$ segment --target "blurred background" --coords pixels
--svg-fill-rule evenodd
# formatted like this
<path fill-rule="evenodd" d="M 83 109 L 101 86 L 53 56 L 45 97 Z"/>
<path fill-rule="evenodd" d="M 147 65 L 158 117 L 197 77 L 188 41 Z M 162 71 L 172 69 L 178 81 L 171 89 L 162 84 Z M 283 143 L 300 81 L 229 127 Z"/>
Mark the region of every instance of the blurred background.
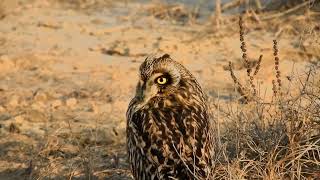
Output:
<path fill-rule="evenodd" d="M 132 0 L 1 0 L 0 5 L 0 179 L 131 179 L 125 148 L 125 133 L 126 121 L 125 114 L 129 101 L 133 97 L 139 66 L 146 57 L 153 53 L 167 53 L 190 70 L 197 78 L 207 94 L 214 111 L 223 130 L 233 120 L 229 114 L 218 111 L 222 109 L 229 112 L 231 106 L 250 109 L 247 105 L 238 104 L 243 95 L 236 90 L 234 80 L 230 73 L 230 67 L 240 82 L 247 87 L 251 87 L 246 71 L 248 67 L 256 68 L 258 64 L 260 69 L 254 80 L 260 98 L 270 104 L 274 96 L 274 81 L 278 79 L 275 67 L 274 46 L 273 40 L 277 40 L 278 44 L 281 77 L 284 94 L 300 94 L 300 86 L 308 77 L 311 68 L 315 79 L 319 78 L 318 70 L 320 66 L 320 0 Z M 239 14 L 243 14 L 244 36 L 247 50 L 248 64 L 244 63 L 239 36 Z M 319 98 L 312 102 L 319 103 Z M 258 59 L 263 54 L 262 60 Z"/>

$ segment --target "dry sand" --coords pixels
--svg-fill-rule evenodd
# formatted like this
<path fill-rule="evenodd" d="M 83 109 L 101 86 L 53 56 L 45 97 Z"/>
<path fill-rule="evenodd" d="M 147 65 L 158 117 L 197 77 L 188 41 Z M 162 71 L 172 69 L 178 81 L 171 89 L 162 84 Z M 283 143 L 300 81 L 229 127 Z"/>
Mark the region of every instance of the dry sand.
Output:
<path fill-rule="evenodd" d="M 82 179 L 94 178 L 119 179 L 130 179 L 125 149 L 125 128 L 126 124 L 125 113 L 128 103 L 133 95 L 139 65 L 149 53 L 167 53 L 187 67 L 195 75 L 210 97 L 220 99 L 227 102 L 235 93 L 233 83 L 228 70 L 228 61 L 232 61 L 239 77 L 245 77 L 242 64 L 237 22 L 229 18 L 222 30 L 216 31 L 211 23 L 198 24 L 191 21 L 180 23 L 179 19 L 169 18 L 160 19 L 148 13 L 157 9 L 153 4 L 123 3 L 104 5 L 104 8 L 94 6 L 89 8 L 69 6 L 51 1 L 38 1 L 27 3 L 5 4 L 4 0 L 1 6 L 3 17 L 0 23 L 0 179 L 44 178 L 65 179 L 72 177 Z M 301 22 L 305 22 L 304 16 L 294 16 L 286 25 L 250 23 L 246 37 L 250 58 L 256 60 L 263 53 L 262 69 L 258 76 L 263 91 L 267 89 L 267 98 L 271 94 L 273 71 L 272 40 L 278 38 L 281 63 L 280 68 L 283 77 L 301 75 L 311 63 L 320 65 L 319 31 L 307 31 L 315 25 L 308 23 L 301 26 Z"/>

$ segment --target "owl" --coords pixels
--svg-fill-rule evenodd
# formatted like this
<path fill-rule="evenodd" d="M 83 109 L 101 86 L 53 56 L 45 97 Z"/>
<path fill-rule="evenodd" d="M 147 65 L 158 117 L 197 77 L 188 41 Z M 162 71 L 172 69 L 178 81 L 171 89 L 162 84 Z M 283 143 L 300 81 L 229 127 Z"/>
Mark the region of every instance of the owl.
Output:
<path fill-rule="evenodd" d="M 183 66 L 179 63 L 175 61 L 167 54 L 160 57 L 148 57 L 141 65 L 139 71 L 139 82 L 137 83 L 135 95 L 129 104 L 127 112 L 127 130 L 126 128 L 128 155 L 133 177 L 138 180 L 182 179 L 180 180 L 197 179 L 210 179 L 210 175 L 213 165 L 212 161 L 213 149 L 213 130 L 206 98 L 199 84 L 194 76 Z"/>

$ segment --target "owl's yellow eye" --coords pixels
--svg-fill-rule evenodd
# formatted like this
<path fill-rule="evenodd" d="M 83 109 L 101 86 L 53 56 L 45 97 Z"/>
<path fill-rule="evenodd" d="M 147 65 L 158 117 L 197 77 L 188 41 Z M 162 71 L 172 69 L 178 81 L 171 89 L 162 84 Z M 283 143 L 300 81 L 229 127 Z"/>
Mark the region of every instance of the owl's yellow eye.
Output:
<path fill-rule="evenodd" d="M 157 78 L 157 83 L 161 85 L 163 85 L 167 83 L 168 79 L 164 77 L 161 77 Z"/>

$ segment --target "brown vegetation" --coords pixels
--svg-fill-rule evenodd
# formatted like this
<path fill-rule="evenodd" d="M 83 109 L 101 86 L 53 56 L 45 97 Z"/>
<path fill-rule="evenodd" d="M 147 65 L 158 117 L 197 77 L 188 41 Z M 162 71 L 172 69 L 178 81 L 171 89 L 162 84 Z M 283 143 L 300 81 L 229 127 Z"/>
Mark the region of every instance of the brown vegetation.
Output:
<path fill-rule="evenodd" d="M 256 94 L 257 91 L 253 83 L 254 77 L 251 73 L 246 56 L 247 51 L 243 35 L 243 24 L 241 16 L 239 22 L 240 28 L 240 35 L 241 47 L 243 54 L 244 65 L 247 69 L 248 85 L 242 85 L 236 77 L 230 65 L 230 72 L 236 86 L 238 93 L 246 100 L 245 103 L 237 104 L 232 108 L 219 105 L 214 106 L 219 108 L 220 113 L 219 117 L 225 119 L 223 132 L 219 136 L 222 145 L 220 161 L 215 162 L 219 164 L 215 173 L 215 178 L 224 179 L 257 179 L 305 179 L 310 178 L 315 179 L 319 177 L 320 171 L 320 125 L 319 121 L 320 113 L 320 106 L 319 102 L 320 94 L 320 78 L 318 70 L 313 67 L 306 71 L 305 76 L 291 81 L 300 81 L 298 93 L 290 88 L 286 91 L 282 88 L 279 66 L 280 62 L 278 55 L 277 41 L 273 40 L 275 79 L 277 80 L 272 80 L 273 86 L 273 93 L 272 102 L 261 98 L 262 94 Z M 257 64 L 255 74 L 257 74 L 261 61 L 262 54 Z"/>

